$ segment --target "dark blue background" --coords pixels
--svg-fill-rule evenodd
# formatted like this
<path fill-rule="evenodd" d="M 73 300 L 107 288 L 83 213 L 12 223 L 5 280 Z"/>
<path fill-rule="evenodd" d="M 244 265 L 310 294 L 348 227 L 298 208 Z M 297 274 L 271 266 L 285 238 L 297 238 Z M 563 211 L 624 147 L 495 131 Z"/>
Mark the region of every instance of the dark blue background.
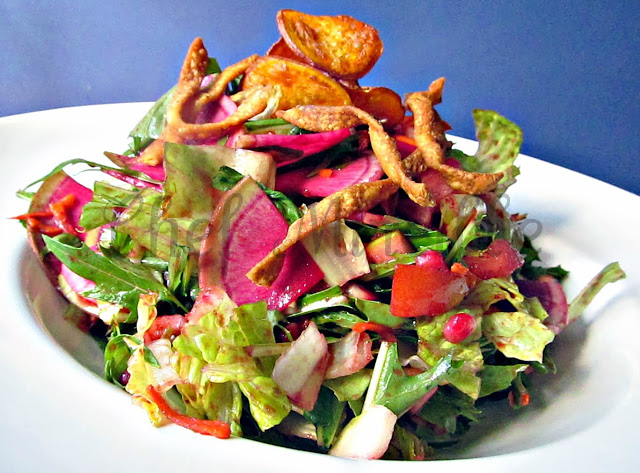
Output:
<path fill-rule="evenodd" d="M 446 76 L 445 100 L 438 110 L 453 127 L 452 133 L 473 139 L 472 108 L 493 108 L 519 124 L 526 134 L 522 152 L 596 177 L 640 195 L 639 132 L 639 59 L 640 1 L 545 1 L 423 2 L 398 0 L 385 2 L 345 1 L 139 1 L 135 2 L 77 1 L 40 2 L 19 0 L 5 0 L 0 5 L 0 116 L 52 108 L 89 104 L 154 100 L 175 82 L 186 50 L 195 36 L 202 36 L 210 53 L 223 67 L 256 52 L 263 53 L 278 37 L 274 15 L 279 8 L 292 8 L 315 14 L 348 14 L 376 26 L 385 42 L 385 52 L 371 73 L 360 82 L 364 85 L 385 85 L 402 94 L 425 89 L 434 78 Z"/>

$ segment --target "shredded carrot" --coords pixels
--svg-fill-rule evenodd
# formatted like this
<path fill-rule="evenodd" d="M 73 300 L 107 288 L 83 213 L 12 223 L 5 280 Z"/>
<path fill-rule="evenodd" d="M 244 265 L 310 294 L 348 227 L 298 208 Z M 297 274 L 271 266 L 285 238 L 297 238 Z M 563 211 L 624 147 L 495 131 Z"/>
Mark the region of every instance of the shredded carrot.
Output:
<path fill-rule="evenodd" d="M 403 135 L 394 135 L 393 137 L 398 141 L 399 141 L 412 146 L 417 147 L 417 144 L 415 140 L 407 136 Z"/>
<path fill-rule="evenodd" d="M 322 169 L 318 172 L 318 176 L 324 178 L 330 178 L 332 174 L 332 170 L 328 168 L 324 168 L 326 169 Z"/>
<path fill-rule="evenodd" d="M 77 231 L 70 221 L 68 215 L 68 210 L 75 202 L 75 196 L 72 194 L 68 194 L 58 201 L 49 204 L 49 208 L 56 222 L 66 233 L 77 234 Z"/>
<path fill-rule="evenodd" d="M 465 266 L 462 264 L 457 262 L 452 264 L 451 268 L 450 268 L 452 272 L 460 276 L 466 276 L 468 272 L 469 274 L 469 269 Z"/>
<path fill-rule="evenodd" d="M 394 334 L 392 329 L 384 325 L 373 322 L 360 322 L 355 324 L 351 329 L 357 332 L 371 331 L 378 333 L 382 339 L 382 340 L 393 343 L 397 342 L 397 339 Z"/>
<path fill-rule="evenodd" d="M 36 218 L 27 217 L 26 220 L 27 226 L 32 230 L 39 233 L 44 234 L 51 237 L 58 235 L 62 233 L 62 229 L 54 225 L 50 225 L 42 222 Z"/>
<path fill-rule="evenodd" d="M 231 433 L 229 424 L 218 420 L 206 420 L 193 418 L 179 413 L 169 406 L 167 402 L 164 398 L 153 386 L 149 385 L 146 389 L 147 393 L 151 400 L 157 405 L 160 410 L 171 422 L 200 434 L 213 436 L 222 439 L 230 438 Z"/>

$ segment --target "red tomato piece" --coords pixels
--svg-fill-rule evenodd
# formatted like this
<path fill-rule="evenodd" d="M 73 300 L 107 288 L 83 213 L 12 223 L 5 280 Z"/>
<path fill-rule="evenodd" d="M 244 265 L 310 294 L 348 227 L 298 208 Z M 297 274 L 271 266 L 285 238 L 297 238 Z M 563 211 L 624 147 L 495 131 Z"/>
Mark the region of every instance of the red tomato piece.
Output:
<path fill-rule="evenodd" d="M 167 338 L 171 339 L 180 334 L 183 326 L 185 325 L 186 320 L 184 316 L 180 315 L 164 315 L 156 318 L 153 322 L 150 327 L 144 335 L 144 340 L 145 344 L 149 343 L 152 341 L 162 338 Z"/>
<path fill-rule="evenodd" d="M 480 279 L 503 278 L 510 277 L 512 273 L 523 265 L 524 259 L 520 253 L 512 247 L 508 241 L 503 239 L 495 239 L 481 255 L 477 256 L 472 256 L 468 255 L 463 258 L 464 263 L 469 267 L 470 271 Z"/>
<path fill-rule="evenodd" d="M 391 313 L 396 316 L 403 317 L 435 316 L 444 313 L 459 304 L 469 289 L 465 278 L 452 272 L 447 268 L 441 268 L 425 266 L 403 265 L 397 265 L 394 275 L 391 294 Z"/>

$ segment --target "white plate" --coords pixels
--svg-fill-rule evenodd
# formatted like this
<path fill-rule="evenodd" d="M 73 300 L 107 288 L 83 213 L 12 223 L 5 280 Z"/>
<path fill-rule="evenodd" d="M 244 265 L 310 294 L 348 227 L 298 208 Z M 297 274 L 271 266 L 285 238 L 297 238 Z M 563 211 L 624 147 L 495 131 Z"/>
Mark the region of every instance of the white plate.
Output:
<path fill-rule="evenodd" d="M 123 151 L 128 131 L 146 111 L 150 104 L 117 104 L 54 110 L 0 118 L 3 174 L 0 178 L 2 193 L 2 265 L 0 294 L 5 306 L 0 317 L 0 420 L 0 471 L 96 472 L 111 471 L 197 472 L 214 471 L 227 467 L 240 471 L 299 471 L 301 465 L 313 465 L 331 471 L 389 471 L 389 462 L 358 462 L 278 448 L 240 439 L 223 441 L 198 435 L 175 426 L 156 429 L 150 425 L 143 410 L 133 406 L 127 394 L 101 379 L 99 353 L 91 341 L 60 317 L 64 303 L 47 282 L 28 249 L 21 224 L 6 218 L 24 212 L 27 204 L 15 197 L 15 191 L 49 171 L 55 165 L 68 158 L 101 159 L 103 151 Z M 560 373 L 543 379 L 536 406 L 498 419 L 483 439 L 472 441 L 459 460 L 393 464 L 393 471 L 476 472 L 556 470 L 570 465 L 573 471 L 629 471 L 640 459 L 637 424 L 640 420 L 640 253 L 637 248 L 636 221 L 639 197 L 593 179 L 523 155 L 519 159 L 522 173 L 509 195 L 509 210 L 530 213 L 529 231 L 542 231 L 534 240 L 549 264 L 561 263 L 572 272 L 566 288 L 570 298 L 606 263 L 619 260 L 630 278 L 604 289 L 581 322 L 574 324 L 558 338 L 556 356 Z M 455 139 L 468 153 L 476 150 L 472 141 Z"/>

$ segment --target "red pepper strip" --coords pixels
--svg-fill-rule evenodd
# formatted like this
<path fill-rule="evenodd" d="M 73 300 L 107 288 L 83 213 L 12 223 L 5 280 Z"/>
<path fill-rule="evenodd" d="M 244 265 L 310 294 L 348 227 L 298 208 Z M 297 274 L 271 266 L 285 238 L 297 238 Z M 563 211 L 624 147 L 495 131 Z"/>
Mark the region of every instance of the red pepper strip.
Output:
<path fill-rule="evenodd" d="M 360 322 L 355 324 L 351 329 L 357 332 L 363 332 L 367 330 L 378 333 L 382 340 L 392 343 L 398 342 L 392 330 L 388 327 L 384 325 L 373 322 Z"/>
<path fill-rule="evenodd" d="M 38 233 L 46 235 L 52 237 L 58 235 L 62 233 L 62 229 L 56 226 L 43 223 L 36 218 L 27 217 L 26 220 L 27 226 L 32 230 Z"/>
<path fill-rule="evenodd" d="M 222 439 L 226 439 L 230 437 L 231 433 L 229 424 L 218 420 L 206 420 L 193 418 L 179 413 L 169 406 L 167 402 L 163 397 L 153 386 L 149 385 L 146 389 L 147 393 L 152 401 L 157 405 L 160 410 L 171 422 L 200 434 L 213 436 Z"/>
<path fill-rule="evenodd" d="M 73 205 L 75 201 L 75 196 L 72 194 L 68 194 L 58 201 L 49 204 L 49 208 L 56 222 L 66 233 L 77 234 L 76 230 L 69 220 L 67 212 L 69 207 Z"/>
<path fill-rule="evenodd" d="M 51 212 L 47 210 L 42 210 L 44 211 L 37 211 L 24 214 L 13 217 L 11 217 L 12 219 L 21 220 L 33 219 L 42 218 L 48 218 L 52 217 L 52 213 Z"/>

